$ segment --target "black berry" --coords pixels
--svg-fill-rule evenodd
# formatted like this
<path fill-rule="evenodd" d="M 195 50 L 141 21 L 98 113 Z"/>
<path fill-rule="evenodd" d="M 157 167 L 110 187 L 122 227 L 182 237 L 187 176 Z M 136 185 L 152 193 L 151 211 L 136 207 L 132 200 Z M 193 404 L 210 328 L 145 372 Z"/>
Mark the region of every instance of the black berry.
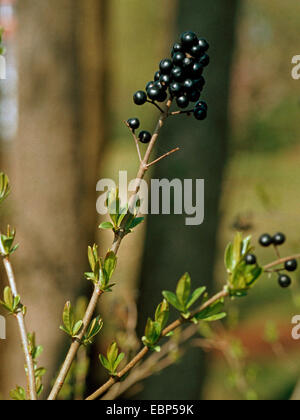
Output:
<path fill-rule="evenodd" d="M 202 108 L 195 108 L 194 112 L 194 116 L 196 119 L 202 121 L 200 120 L 205 120 L 207 117 L 207 110 L 206 110 Z"/>
<path fill-rule="evenodd" d="M 257 263 L 257 259 L 256 256 L 252 254 L 248 254 L 245 258 L 245 261 L 247 265 L 255 265 Z"/>
<path fill-rule="evenodd" d="M 157 101 L 163 103 L 161 102 L 165 102 L 168 96 L 166 91 L 160 91 L 160 93 L 157 99 Z"/>
<path fill-rule="evenodd" d="M 191 70 L 191 75 L 194 79 L 198 79 L 202 76 L 203 70 L 203 66 L 199 63 L 194 63 Z"/>
<path fill-rule="evenodd" d="M 164 74 L 160 77 L 159 81 L 162 85 L 168 87 L 170 85 L 171 79 L 170 75 Z"/>
<path fill-rule="evenodd" d="M 157 81 L 160 79 L 161 73 L 160 71 L 157 71 L 154 76 L 154 80 Z"/>
<path fill-rule="evenodd" d="M 172 70 L 171 74 L 174 80 L 179 82 L 183 80 L 184 73 L 181 67 L 177 66 L 175 66 Z"/>
<path fill-rule="evenodd" d="M 173 62 L 176 66 L 180 65 L 178 66 L 182 65 L 183 61 L 186 57 L 186 55 L 185 54 L 181 52 L 176 52 L 178 53 L 173 54 Z"/>
<path fill-rule="evenodd" d="M 183 90 L 183 88 L 181 84 L 177 82 L 172 82 L 174 83 L 171 83 L 170 87 L 170 91 L 172 95 L 176 96 L 180 96 L 182 94 Z"/>
<path fill-rule="evenodd" d="M 170 74 L 173 67 L 173 63 L 172 60 L 168 59 L 165 59 L 160 62 L 160 70 L 161 74 Z"/>
<path fill-rule="evenodd" d="M 280 275 L 278 279 L 278 284 L 279 282 L 280 287 L 284 288 L 288 288 L 291 285 L 292 281 L 290 277 L 286 275 Z"/>
<path fill-rule="evenodd" d="M 147 131 L 141 131 L 139 134 L 139 138 L 140 142 L 146 144 L 150 142 L 152 137 L 152 135 Z"/>
<path fill-rule="evenodd" d="M 285 235 L 281 233 L 276 233 L 278 234 L 274 235 L 273 239 L 273 243 L 278 246 L 283 245 L 285 243 L 286 239 Z"/>
<path fill-rule="evenodd" d="M 191 47 L 190 51 L 189 51 L 192 56 L 196 58 L 200 58 L 203 54 L 203 50 L 199 44 L 197 45 L 195 45 Z"/>
<path fill-rule="evenodd" d="M 196 34 L 190 31 L 186 32 L 184 32 L 181 36 L 181 41 L 183 45 L 183 46 L 188 47 L 192 47 L 192 46 L 197 44 L 198 42 L 198 38 Z"/>
<path fill-rule="evenodd" d="M 183 86 L 184 90 L 187 92 L 191 92 L 194 88 L 194 82 L 190 79 L 188 79 L 184 81 Z"/>
<path fill-rule="evenodd" d="M 175 53 L 180 52 L 184 52 L 184 48 L 183 48 L 182 44 L 178 43 L 175 43 L 172 50 L 172 56 Z"/>
<path fill-rule="evenodd" d="M 134 95 L 134 103 L 137 105 L 141 105 L 145 104 L 147 100 L 147 96 L 145 92 L 143 91 L 137 91 Z"/>
<path fill-rule="evenodd" d="M 208 66 L 208 65 L 210 61 L 210 58 L 209 57 L 205 52 L 204 56 L 203 54 L 199 61 L 200 64 L 204 67 Z"/>
<path fill-rule="evenodd" d="M 199 90 L 200 91 L 202 91 L 205 84 L 206 83 L 204 78 L 202 75 L 199 79 L 195 80 L 195 88 Z"/>
<path fill-rule="evenodd" d="M 192 68 L 194 63 L 194 60 L 188 57 L 186 57 L 183 61 L 181 65 L 182 67 L 186 72 L 191 71 Z"/>
<path fill-rule="evenodd" d="M 285 269 L 290 272 L 293 272 L 297 270 L 298 266 L 297 260 L 295 259 L 291 259 L 293 260 L 290 260 L 286 262 L 285 263 Z"/>
<path fill-rule="evenodd" d="M 178 107 L 183 109 L 187 108 L 189 104 L 189 100 L 188 99 L 186 96 L 179 96 L 177 99 L 177 103 Z"/>
<path fill-rule="evenodd" d="M 147 93 L 150 100 L 154 101 L 158 100 L 158 99 L 160 95 L 161 91 L 158 87 L 155 86 L 153 87 L 149 89 L 148 89 Z"/>
<path fill-rule="evenodd" d="M 140 122 L 138 118 L 132 118 L 127 121 L 127 122 L 129 126 L 132 130 L 135 130 L 139 128 L 140 126 Z"/>
<path fill-rule="evenodd" d="M 162 84 L 160 80 L 154 83 L 154 88 L 156 88 L 160 90 L 160 91 L 164 91 L 167 90 L 167 86 L 164 84 Z"/>
<path fill-rule="evenodd" d="M 204 109 L 207 111 L 208 110 L 208 106 L 206 102 L 204 101 L 200 101 L 196 103 L 195 108 L 199 108 Z"/>
<path fill-rule="evenodd" d="M 153 81 L 151 81 L 147 83 L 146 87 L 146 91 L 151 88 L 153 87 L 155 82 Z"/>
<path fill-rule="evenodd" d="M 200 98 L 201 95 L 199 91 L 194 90 L 194 91 L 188 93 L 187 95 L 190 102 L 197 102 Z"/>
<path fill-rule="evenodd" d="M 199 45 L 204 53 L 205 52 L 209 49 L 209 43 L 204 38 L 200 38 L 199 41 Z"/>
<path fill-rule="evenodd" d="M 269 234 L 265 234 L 261 236 L 259 240 L 260 245 L 264 247 L 268 247 L 273 244 L 273 239 Z"/>

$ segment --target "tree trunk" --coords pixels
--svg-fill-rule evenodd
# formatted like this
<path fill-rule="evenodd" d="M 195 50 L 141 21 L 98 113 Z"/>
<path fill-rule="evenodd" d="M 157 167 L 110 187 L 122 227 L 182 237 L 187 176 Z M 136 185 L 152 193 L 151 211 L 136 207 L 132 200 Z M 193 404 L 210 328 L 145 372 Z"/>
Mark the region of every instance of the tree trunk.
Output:
<path fill-rule="evenodd" d="M 20 115 L 19 134 L 15 146 L 14 163 L 13 195 L 17 212 L 12 221 L 18 231 L 17 239 L 20 244 L 20 249 L 14 258 L 18 283 L 23 301 L 28 307 L 27 324 L 38 333 L 37 341 L 45 347 L 42 362 L 48 369 L 48 380 L 54 374 L 61 356 L 63 336 L 59 331 L 63 306 L 66 300 L 73 299 L 85 284 L 82 273 L 87 269 L 86 246 L 94 241 L 96 221 L 96 186 L 100 152 L 104 136 L 103 117 L 104 106 L 103 102 L 104 46 L 104 29 L 106 1 L 58 0 L 47 1 L 35 0 L 21 0 L 19 7 L 19 63 Z M 8 389 L 23 381 L 23 360 L 16 361 L 15 349 L 18 342 L 13 331 L 9 331 L 9 338 L 6 343 L 5 357 L 2 364 L 0 392 L 7 396 Z"/>
<path fill-rule="evenodd" d="M 237 1 L 226 2 L 217 0 L 206 5 L 196 0 L 186 1 L 179 1 L 177 35 L 183 31 L 192 30 L 209 40 L 211 46 L 210 51 L 211 63 L 205 73 L 207 81 L 203 96 L 209 105 L 209 118 L 205 123 L 198 122 L 192 117 L 179 116 L 167 122 L 167 126 L 162 135 L 159 145 L 169 149 L 179 146 L 181 150 L 177 155 L 168 158 L 155 167 L 154 178 L 182 179 L 205 179 L 205 222 L 200 226 L 185 226 L 184 216 L 149 216 L 144 261 L 142 266 L 139 309 L 144 314 L 141 319 L 139 333 L 142 334 L 148 316 L 152 316 L 156 306 L 162 299 L 161 290 L 174 290 L 181 275 L 188 270 L 191 274 L 194 288 L 205 285 L 212 289 L 214 263 L 216 248 L 216 240 L 219 216 L 219 201 L 221 193 L 224 166 L 226 161 L 228 136 L 228 111 L 230 72 L 234 47 Z M 144 391 L 138 396 L 143 399 L 198 399 L 203 379 L 204 363 L 201 353 L 195 349 L 190 349 L 180 363 L 161 374 L 159 378 L 155 376 L 146 382 Z"/>

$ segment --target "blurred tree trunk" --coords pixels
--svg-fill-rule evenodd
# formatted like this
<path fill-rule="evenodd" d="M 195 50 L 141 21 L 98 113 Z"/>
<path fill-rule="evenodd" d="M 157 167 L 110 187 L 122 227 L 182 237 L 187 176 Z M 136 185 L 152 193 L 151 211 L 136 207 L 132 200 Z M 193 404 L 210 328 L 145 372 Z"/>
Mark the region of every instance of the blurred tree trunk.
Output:
<path fill-rule="evenodd" d="M 142 266 L 139 309 L 142 314 L 139 331 L 142 335 L 147 316 L 152 315 L 156 306 L 162 299 L 161 290 L 174 290 L 178 280 L 185 271 L 189 271 L 192 277 L 194 288 L 205 285 L 212 289 L 213 275 L 219 214 L 218 210 L 222 184 L 224 166 L 226 162 L 228 137 L 228 110 L 230 73 L 234 44 L 237 6 L 238 1 L 225 2 L 221 0 L 205 3 L 194 0 L 188 2 L 180 0 L 178 10 L 178 23 L 175 37 L 184 30 L 193 30 L 210 41 L 211 64 L 205 72 L 207 81 L 203 97 L 209 103 L 209 118 L 205 123 L 197 122 L 194 118 L 186 119 L 182 116 L 168 122 L 161 139 L 164 149 L 180 146 L 181 150 L 178 155 L 169 158 L 156 166 L 154 178 L 205 179 L 205 221 L 201 226 L 195 227 L 185 226 L 184 216 L 149 216 L 144 261 Z M 159 376 L 152 378 L 145 383 L 145 389 L 138 397 L 144 399 L 197 399 L 200 395 L 204 372 L 204 362 L 201 353 L 196 349 L 190 349 L 180 362 Z"/>
<path fill-rule="evenodd" d="M 105 43 L 104 34 L 106 0 L 85 0 L 22 0 L 19 4 L 19 63 L 20 115 L 19 135 L 15 146 L 14 163 L 13 196 L 18 213 L 13 221 L 18 231 L 17 239 L 20 243 L 20 249 L 14 259 L 17 269 L 17 278 L 23 302 L 28 306 L 27 324 L 38 333 L 37 341 L 45 347 L 42 362 L 48 369 L 48 379 L 53 376 L 60 360 L 64 336 L 59 331 L 63 306 L 66 300 L 74 299 L 85 284 L 83 273 L 87 267 L 86 256 L 87 245 L 92 243 L 95 235 L 96 217 L 96 186 L 100 153 L 104 137 L 104 63 Z M 16 350 L 19 342 L 10 330 L 2 363 L 0 392 L 6 396 L 8 389 L 23 381 L 23 359 L 16 360 Z"/>

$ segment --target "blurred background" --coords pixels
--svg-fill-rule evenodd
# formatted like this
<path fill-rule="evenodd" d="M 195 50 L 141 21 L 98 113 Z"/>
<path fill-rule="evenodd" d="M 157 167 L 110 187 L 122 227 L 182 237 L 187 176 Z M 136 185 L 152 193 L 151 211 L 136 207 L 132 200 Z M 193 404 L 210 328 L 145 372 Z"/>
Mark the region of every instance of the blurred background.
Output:
<path fill-rule="evenodd" d="M 209 104 L 209 119 L 203 123 L 181 117 L 170 121 L 164 129 L 156 150 L 157 156 L 179 145 L 181 151 L 158 165 L 151 174 L 157 178 L 205 178 L 205 223 L 197 227 L 185 227 L 184 216 L 149 216 L 146 224 L 125 240 L 120 251 L 114 293 L 102 300 L 98 309 L 106 325 L 94 348 L 78 356 L 79 373 L 71 375 L 61 397 L 74 398 L 94 389 L 106 378 L 97 356 L 116 338 L 128 355 L 136 350 L 146 321 L 160 301 L 162 289 L 173 290 L 180 276 L 189 270 L 195 286 L 206 285 L 210 291 L 218 290 L 226 280 L 223 260 L 224 248 L 237 230 L 252 235 L 256 243 L 261 233 L 283 231 L 289 240 L 282 250 L 283 256 L 299 252 L 300 244 L 298 207 L 300 186 L 300 150 L 298 133 L 300 104 L 299 83 L 291 77 L 292 57 L 299 54 L 298 28 L 300 5 L 297 0 L 240 0 L 207 2 L 196 0 L 142 0 L 0 0 L 0 23 L 5 29 L 7 79 L 0 82 L 0 164 L 12 181 L 12 194 L 1 210 L 1 230 L 9 223 L 16 227 L 20 247 L 13 259 L 22 300 L 28 307 L 27 323 L 45 349 L 41 361 L 49 370 L 44 382 L 47 391 L 69 344 L 59 329 L 64 302 L 71 300 L 81 310 L 92 289 L 82 275 L 88 268 L 86 247 L 96 241 L 104 254 L 112 239 L 110 233 L 100 234 L 97 227 L 101 220 L 96 212 L 96 183 L 101 178 L 118 179 L 118 170 L 128 170 L 130 179 L 135 177 L 138 164 L 135 147 L 123 121 L 138 116 L 144 129 L 152 131 L 159 112 L 151 105 L 138 108 L 132 103 L 132 95 L 152 79 L 160 60 L 169 56 L 172 45 L 183 30 L 192 30 L 209 40 L 211 63 L 205 73 L 207 82 L 203 97 Z M 155 399 L 300 399 L 299 343 L 291 339 L 291 318 L 300 312 L 299 278 L 295 274 L 292 289 L 284 291 L 278 287 L 276 276 L 263 278 L 246 299 L 229 303 L 227 320 L 221 324 L 205 327 L 183 348 L 176 348 L 172 355 L 174 363 L 160 374 L 137 384 L 121 396 L 128 398 Z M 8 338 L 0 343 L 0 394 L 5 399 L 16 384 L 24 385 L 23 358 L 14 321 L 8 318 Z M 274 252 L 257 248 L 257 254 L 262 265 L 275 259 Z M 74 396 L 73 383 L 79 385 Z M 1 288 L 6 279 L 1 275 Z"/>

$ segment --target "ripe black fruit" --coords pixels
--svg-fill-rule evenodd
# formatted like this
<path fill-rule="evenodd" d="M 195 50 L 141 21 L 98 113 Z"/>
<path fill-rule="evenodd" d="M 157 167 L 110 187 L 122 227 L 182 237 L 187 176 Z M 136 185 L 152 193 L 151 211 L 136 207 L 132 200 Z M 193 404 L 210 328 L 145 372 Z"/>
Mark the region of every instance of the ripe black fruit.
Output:
<path fill-rule="evenodd" d="M 161 73 L 160 71 L 157 71 L 154 76 L 154 80 L 157 81 L 160 79 Z"/>
<path fill-rule="evenodd" d="M 127 121 L 127 122 L 129 126 L 132 130 L 135 130 L 139 128 L 140 126 L 140 122 L 138 118 L 132 118 Z"/>
<path fill-rule="evenodd" d="M 206 110 L 206 111 L 208 110 L 208 106 L 206 102 L 204 101 L 200 101 L 196 103 L 195 108 L 201 108 Z"/>
<path fill-rule="evenodd" d="M 187 57 L 186 56 L 185 54 L 181 52 L 176 52 L 178 53 L 173 54 L 173 63 L 177 66 L 183 65 L 182 64 L 183 60 Z"/>
<path fill-rule="evenodd" d="M 151 140 L 152 136 L 151 135 L 148 131 L 141 131 L 139 134 L 139 138 L 140 142 L 144 144 L 148 144 Z"/>
<path fill-rule="evenodd" d="M 188 31 L 189 32 L 184 32 L 181 36 L 181 41 L 183 46 L 186 47 L 192 47 L 192 46 L 197 44 L 198 42 L 198 38 L 196 34 L 194 32 Z"/>
<path fill-rule="evenodd" d="M 195 108 L 194 111 L 194 116 L 196 119 L 202 121 L 200 120 L 205 120 L 207 117 L 207 110 L 206 110 L 202 108 Z"/>
<path fill-rule="evenodd" d="M 206 53 L 204 54 L 203 54 L 199 60 L 199 63 L 204 67 L 208 66 L 208 65 L 210 62 L 210 58 Z"/>
<path fill-rule="evenodd" d="M 148 89 L 147 93 L 150 100 L 155 101 L 159 98 L 161 92 L 159 88 L 155 86 L 153 87 L 149 89 Z"/>
<path fill-rule="evenodd" d="M 164 74 L 160 77 L 159 81 L 162 85 L 168 87 L 170 85 L 171 79 L 170 75 Z"/>
<path fill-rule="evenodd" d="M 288 288 L 291 285 L 292 281 L 290 277 L 286 275 L 280 275 L 278 279 L 278 284 L 279 282 L 280 287 L 284 288 Z"/>
<path fill-rule="evenodd" d="M 153 81 L 149 81 L 146 86 L 146 91 L 154 86 L 155 82 Z"/>
<path fill-rule="evenodd" d="M 154 83 L 154 88 L 156 88 L 160 90 L 161 91 L 165 91 L 167 88 L 167 86 L 162 84 L 160 81 L 160 80 Z"/>
<path fill-rule="evenodd" d="M 278 234 L 274 235 L 273 239 L 273 243 L 278 246 L 283 245 L 285 243 L 286 239 L 285 235 L 282 233 L 276 233 Z"/>
<path fill-rule="evenodd" d="M 177 82 L 172 82 L 170 86 L 170 90 L 171 94 L 173 94 L 175 96 L 180 96 L 182 94 L 183 90 L 183 88 L 181 84 Z"/>
<path fill-rule="evenodd" d="M 137 91 L 134 95 L 133 100 L 134 98 L 134 103 L 137 105 L 141 105 L 145 104 L 147 100 L 147 96 L 145 92 L 143 91 Z"/>
<path fill-rule="evenodd" d="M 183 80 L 184 73 L 181 67 L 177 66 L 175 66 L 172 70 L 171 74 L 173 79 L 174 79 L 174 80 L 179 82 Z"/>
<path fill-rule="evenodd" d="M 195 91 L 190 92 L 187 94 L 189 101 L 195 103 L 193 102 L 197 102 L 200 98 L 201 95 L 199 91 L 193 90 Z"/>
<path fill-rule="evenodd" d="M 166 91 L 160 91 L 160 93 L 157 99 L 157 101 L 161 103 L 166 101 L 166 100 L 168 96 Z"/>
<path fill-rule="evenodd" d="M 205 84 L 206 83 L 204 78 L 202 75 L 199 79 L 195 80 L 195 88 L 200 91 L 202 91 Z"/>
<path fill-rule="evenodd" d="M 247 265 L 255 265 L 257 263 L 257 259 L 256 256 L 252 254 L 248 254 L 245 258 L 245 261 Z"/>
<path fill-rule="evenodd" d="M 191 92 L 194 88 L 194 84 L 193 80 L 189 79 L 186 79 L 183 84 L 183 87 L 186 92 Z"/>
<path fill-rule="evenodd" d="M 177 103 L 178 107 L 183 109 L 187 108 L 189 104 L 189 100 L 188 100 L 187 96 L 186 96 L 182 95 L 184 96 L 179 96 L 177 99 Z"/>
<path fill-rule="evenodd" d="M 170 74 L 173 67 L 173 63 L 172 60 L 168 59 L 165 59 L 160 62 L 160 70 L 161 74 Z"/>
<path fill-rule="evenodd" d="M 285 263 L 285 269 L 290 272 L 293 272 L 297 270 L 298 264 L 296 259 L 291 259 L 293 260 L 290 260 L 286 262 Z"/>
<path fill-rule="evenodd" d="M 195 45 L 191 47 L 190 51 L 189 51 L 192 56 L 196 58 L 200 58 L 202 56 L 203 52 L 203 51 L 200 45 L 198 44 L 199 45 Z"/>
<path fill-rule="evenodd" d="M 273 244 L 273 238 L 268 234 L 264 234 L 260 237 L 259 241 L 260 245 L 264 247 L 268 247 Z"/>
<path fill-rule="evenodd" d="M 191 70 L 191 77 L 194 79 L 198 79 L 202 76 L 203 70 L 203 66 L 199 63 L 194 63 Z"/>
<path fill-rule="evenodd" d="M 172 50 L 172 56 L 175 53 L 180 52 L 184 52 L 184 48 L 183 48 L 182 44 L 178 43 L 175 43 Z"/>
<path fill-rule="evenodd" d="M 188 57 L 186 57 L 183 61 L 181 66 L 184 70 L 186 72 L 191 71 L 192 68 L 194 63 L 194 60 Z"/>
<path fill-rule="evenodd" d="M 199 41 L 199 45 L 204 53 L 205 52 L 209 49 L 209 44 L 206 39 L 202 38 L 200 38 Z"/>

